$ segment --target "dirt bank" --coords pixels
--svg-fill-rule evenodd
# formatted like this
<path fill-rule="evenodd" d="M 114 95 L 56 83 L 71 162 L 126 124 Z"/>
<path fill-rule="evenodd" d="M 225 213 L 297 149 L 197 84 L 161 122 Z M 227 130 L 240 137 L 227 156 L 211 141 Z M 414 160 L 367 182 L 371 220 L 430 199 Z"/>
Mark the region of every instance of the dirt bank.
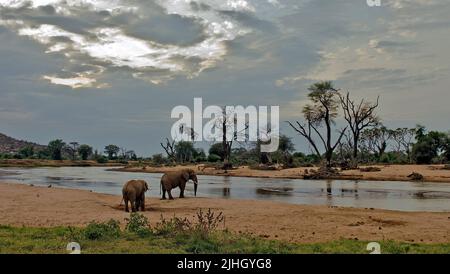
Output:
<path fill-rule="evenodd" d="M 375 165 L 372 167 L 378 167 L 382 171 L 370 172 L 363 172 L 359 170 L 349 170 L 343 171 L 341 175 L 337 176 L 332 179 L 355 180 L 366 180 L 389 181 L 409 181 L 408 175 L 414 172 L 418 172 L 424 176 L 424 181 L 433 182 L 450 182 L 450 170 L 443 169 L 444 165 Z M 317 169 L 304 167 L 276 170 L 258 170 L 252 169 L 247 166 L 238 167 L 237 169 L 229 170 L 226 174 L 224 171 L 202 165 L 191 165 L 189 166 L 161 167 L 153 167 L 149 166 L 141 167 L 127 167 L 115 170 L 130 172 L 137 172 L 160 173 L 172 170 L 176 170 L 186 168 L 191 168 L 197 171 L 198 174 L 203 175 L 230 176 L 251 177 L 274 178 L 283 178 L 302 179 L 306 170 Z"/>
<path fill-rule="evenodd" d="M 420 213 L 400 212 L 381 210 L 345 208 L 334 208 L 323 206 L 306 206 L 260 201 L 195 198 L 177 199 L 173 201 L 162 201 L 156 198 L 147 199 L 148 211 L 144 213 L 153 224 L 159 219 L 161 214 L 168 218 L 174 215 L 182 217 L 192 217 L 199 208 L 211 208 L 217 211 L 222 211 L 226 217 L 226 227 L 236 232 L 248 232 L 258 236 L 275 239 L 280 239 L 296 242 L 321 242 L 344 238 L 367 240 L 373 240 L 390 239 L 407 242 L 442 243 L 450 243 L 450 213 Z M 93 220 L 104 221 L 114 218 L 122 222 L 130 215 L 116 208 L 122 197 L 75 190 L 37 187 L 0 182 L 0 224 L 19 226 L 82 226 Z"/>

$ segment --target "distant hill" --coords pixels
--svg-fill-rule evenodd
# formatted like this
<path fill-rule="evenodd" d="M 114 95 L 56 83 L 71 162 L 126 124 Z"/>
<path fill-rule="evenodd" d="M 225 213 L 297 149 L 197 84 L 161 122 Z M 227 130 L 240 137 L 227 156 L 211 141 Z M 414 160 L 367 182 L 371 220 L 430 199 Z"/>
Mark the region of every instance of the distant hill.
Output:
<path fill-rule="evenodd" d="M 15 153 L 17 152 L 21 149 L 27 146 L 33 146 L 35 150 L 41 150 L 46 148 L 46 146 L 41 145 L 34 143 L 22 140 L 19 140 L 0 133 L 0 153 Z"/>

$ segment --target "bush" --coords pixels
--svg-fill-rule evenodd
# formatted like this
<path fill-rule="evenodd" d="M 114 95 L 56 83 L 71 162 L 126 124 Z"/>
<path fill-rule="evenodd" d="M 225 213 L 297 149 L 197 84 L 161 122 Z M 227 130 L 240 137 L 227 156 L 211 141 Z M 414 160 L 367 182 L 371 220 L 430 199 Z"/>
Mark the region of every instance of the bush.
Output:
<path fill-rule="evenodd" d="M 151 231 L 148 219 L 143 215 L 136 213 L 131 213 L 130 217 L 131 218 L 127 219 L 127 224 L 125 229 L 130 232 L 134 233 L 142 237 L 148 235 L 152 232 Z"/>
<path fill-rule="evenodd" d="M 213 232 L 217 230 L 220 224 L 224 223 L 224 217 L 222 211 L 217 214 L 210 209 L 204 213 L 201 209 L 196 213 L 196 219 L 193 223 L 186 218 L 173 217 L 172 219 L 166 220 L 161 215 L 161 220 L 155 227 L 153 232 L 157 235 L 171 235 L 173 236 L 181 234 L 187 234 L 205 239 Z"/>
<path fill-rule="evenodd" d="M 209 154 L 208 158 L 208 162 L 213 162 L 213 163 L 221 161 L 221 157 L 219 155 L 213 154 Z"/>
<path fill-rule="evenodd" d="M 96 161 L 101 164 L 107 163 L 108 162 L 108 158 L 105 156 L 101 156 L 97 158 Z"/>
<path fill-rule="evenodd" d="M 166 219 L 161 215 L 160 223 L 159 221 L 154 228 L 154 234 L 159 235 L 171 235 L 182 234 L 186 233 L 192 229 L 192 225 L 190 221 L 186 218 L 173 217 L 173 218 L 168 220 Z"/>
<path fill-rule="evenodd" d="M 84 230 L 84 235 L 87 239 L 92 240 L 98 240 L 112 238 L 117 238 L 120 236 L 121 232 L 119 222 L 115 220 L 111 219 L 110 221 L 102 223 L 93 222 L 89 223 L 85 229 Z"/>

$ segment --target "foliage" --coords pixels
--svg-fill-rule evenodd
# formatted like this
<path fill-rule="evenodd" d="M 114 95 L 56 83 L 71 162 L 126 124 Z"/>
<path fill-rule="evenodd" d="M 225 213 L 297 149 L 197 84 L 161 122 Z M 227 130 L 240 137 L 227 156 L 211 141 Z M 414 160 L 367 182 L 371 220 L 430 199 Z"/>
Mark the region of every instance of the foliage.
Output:
<path fill-rule="evenodd" d="M 190 162 L 193 161 L 196 151 L 194 147 L 193 142 L 184 141 L 180 141 L 175 144 L 174 149 L 175 147 L 175 153 L 176 161 L 180 163 Z"/>
<path fill-rule="evenodd" d="M 113 159 L 117 158 L 118 152 L 119 154 L 120 148 L 118 146 L 111 144 L 106 146 L 105 145 L 104 151 L 106 155 L 107 153 L 109 161 L 110 160 L 114 160 Z"/>
<path fill-rule="evenodd" d="M 91 146 L 84 144 L 82 145 L 80 145 L 78 149 L 78 153 L 80 154 L 82 160 L 86 160 L 91 156 L 93 152 L 93 148 Z"/>
<path fill-rule="evenodd" d="M 127 223 L 125 229 L 130 232 L 135 233 L 140 236 L 145 236 L 151 233 L 150 224 L 147 218 L 143 215 L 136 213 L 131 213 L 129 219 L 127 219 Z"/>
<path fill-rule="evenodd" d="M 167 161 L 165 157 L 164 159 L 164 157 L 161 153 L 159 154 L 154 154 L 152 157 L 152 161 L 154 165 L 162 165 L 166 163 Z"/>
<path fill-rule="evenodd" d="M 219 156 L 221 161 L 223 161 L 225 153 L 224 152 L 222 143 L 215 143 L 210 147 L 209 152 L 210 156 L 212 154 Z"/>
<path fill-rule="evenodd" d="M 47 148 L 49 152 L 51 159 L 56 160 L 62 160 L 62 151 L 66 144 L 60 139 L 55 139 L 57 140 L 50 141 Z"/>
<path fill-rule="evenodd" d="M 221 157 L 219 155 L 213 154 L 209 154 L 207 159 L 209 163 L 210 162 L 212 162 L 213 163 L 221 161 Z"/>
<path fill-rule="evenodd" d="M 105 223 L 101 223 L 93 222 L 89 223 L 85 229 L 84 230 L 84 235 L 86 239 L 93 240 L 100 240 L 113 238 L 117 238 L 120 236 L 121 232 L 119 224 L 119 222 L 111 219 L 111 220 Z"/>

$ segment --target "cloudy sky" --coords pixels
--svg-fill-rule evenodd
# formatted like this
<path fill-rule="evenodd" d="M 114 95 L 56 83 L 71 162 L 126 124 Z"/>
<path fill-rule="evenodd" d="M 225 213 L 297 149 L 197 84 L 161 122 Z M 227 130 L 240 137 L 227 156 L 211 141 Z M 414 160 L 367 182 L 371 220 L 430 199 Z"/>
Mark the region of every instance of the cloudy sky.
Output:
<path fill-rule="evenodd" d="M 170 133 L 172 107 L 179 105 L 192 106 L 194 97 L 202 97 L 205 104 L 224 105 L 279 105 L 283 121 L 299 118 L 301 109 L 304 104 L 308 85 L 318 80 L 333 80 L 337 87 L 351 92 L 357 98 L 381 99 L 380 115 L 387 126 L 412 126 L 420 122 L 432 129 L 448 130 L 450 113 L 450 0 L 381 0 L 382 7 L 369 7 L 365 0 L 78 0 L 0 0 L 0 132 L 16 137 L 43 143 L 55 138 L 91 144 L 100 149 L 106 144 L 113 143 L 146 155 L 161 152 L 159 142 Z M 295 140 L 298 149 L 307 149 L 299 136 Z M 282 132 L 295 137 L 294 131 L 283 125 Z"/>

